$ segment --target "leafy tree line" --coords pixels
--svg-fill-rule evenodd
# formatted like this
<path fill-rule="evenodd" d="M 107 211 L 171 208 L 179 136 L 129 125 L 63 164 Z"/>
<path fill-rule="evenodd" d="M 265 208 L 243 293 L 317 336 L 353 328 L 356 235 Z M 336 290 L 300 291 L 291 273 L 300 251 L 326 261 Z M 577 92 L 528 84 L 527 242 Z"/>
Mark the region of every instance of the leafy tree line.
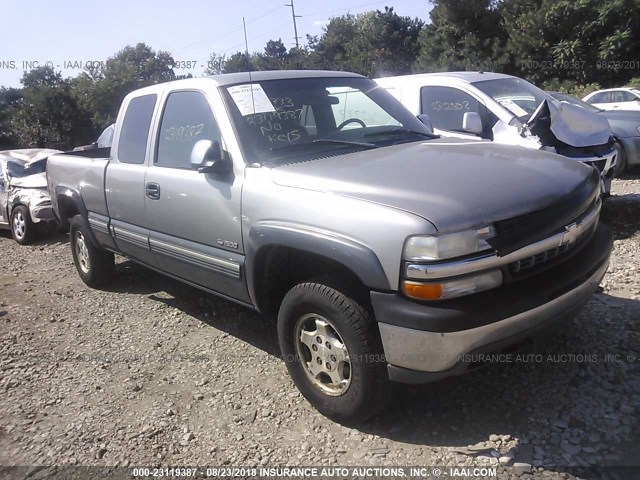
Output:
<path fill-rule="evenodd" d="M 331 18 L 320 36 L 308 36 L 304 47 L 287 49 L 281 40 L 268 40 L 263 51 L 250 54 L 239 52 L 226 56 L 212 53 L 206 75 L 252 70 L 295 69 L 322 69 L 354 71 L 372 77 L 434 71 L 473 70 L 495 71 L 521 76 L 542 87 L 581 95 L 596 88 L 629 84 L 640 85 L 640 2 L 636 0 L 431 0 L 430 22 L 399 15 L 390 7 L 357 15 L 349 14 Z M 44 146 L 63 149 L 93 141 L 104 127 L 115 120 L 122 98 L 131 90 L 156 83 L 176 79 L 174 58 L 167 52 L 157 52 L 141 43 L 122 50 L 102 64 L 86 70 L 75 78 L 65 78 L 46 66 L 26 73 L 21 80 L 22 88 L 0 88 L 0 148 Z"/>

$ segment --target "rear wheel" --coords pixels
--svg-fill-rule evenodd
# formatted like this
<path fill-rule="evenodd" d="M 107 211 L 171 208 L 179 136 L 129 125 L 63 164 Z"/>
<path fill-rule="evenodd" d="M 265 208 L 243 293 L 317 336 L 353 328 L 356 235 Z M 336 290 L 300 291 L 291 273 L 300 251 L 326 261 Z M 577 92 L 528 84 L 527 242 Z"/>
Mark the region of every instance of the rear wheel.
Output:
<path fill-rule="evenodd" d="M 36 234 L 35 230 L 36 226 L 31 219 L 29 211 L 27 207 L 21 205 L 14 208 L 11 214 L 11 232 L 16 242 L 22 245 L 26 245 L 32 242 L 35 238 Z"/>
<path fill-rule="evenodd" d="M 86 285 L 95 288 L 105 285 L 113 276 L 115 265 L 114 254 L 98 247 L 93 243 L 90 236 L 86 225 L 80 215 L 76 215 L 71 221 L 70 230 L 70 240 L 72 251 L 73 260 L 79 275 Z"/>
<path fill-rule="evenodd" d="M 348 294 L 322 283 L 309 282 L 297 285 L 287 293 L 281 305 L 278 317 L 278 335 L 281 351 L 292 379 L 305 398 L 319 411 L 326 416 L 340 422 L 353 424 L 363 421 L 379 413 L 387 404 L 392 392 L 392 385 L 389 381 L 380 340 L 375 323 L 365 308 Z"/>
<path fill-rule="evenodd" d="M 616 141 L 614 144 L 614 147 L 617 153 L 616 164 L 614 173 L 614 177 L 619 177 L 623 173 L 626 168 L 627 164 L 626 157 L 626 152 L 624 148 L 620 142 Z"/>

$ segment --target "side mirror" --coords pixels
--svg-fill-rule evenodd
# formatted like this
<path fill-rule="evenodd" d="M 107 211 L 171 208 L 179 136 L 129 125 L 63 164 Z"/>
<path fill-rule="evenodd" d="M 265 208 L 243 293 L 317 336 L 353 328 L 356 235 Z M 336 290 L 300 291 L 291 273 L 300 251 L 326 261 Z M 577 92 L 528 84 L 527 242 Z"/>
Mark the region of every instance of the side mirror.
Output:
<path fill-rule="evenodd" d="M 190 164 L 193 169 L 201 173 L 208 173 L 225 174 L 231 172 L 231 162 L 229 158 L 224 155 L 219 141 L 199 140 L 193 146 L 190 157 Z"/>
<path fill-rule="evenodd" d="M 466 132 L 478 135 L 482 133 L 483 129 L 482 120 L 480 116 L 477 112 L 465 112 L 463 116 L 463 122 L 462 129 Z"/>
<path fill-rule="evenodd" d="M 429 131 L 433 133 L 434 130 L 432 122 L 430 118 L 427 114 L 419 114 L 420 115 L 417 115 L 418 120 L 419 120 L 427 127 Z"/>

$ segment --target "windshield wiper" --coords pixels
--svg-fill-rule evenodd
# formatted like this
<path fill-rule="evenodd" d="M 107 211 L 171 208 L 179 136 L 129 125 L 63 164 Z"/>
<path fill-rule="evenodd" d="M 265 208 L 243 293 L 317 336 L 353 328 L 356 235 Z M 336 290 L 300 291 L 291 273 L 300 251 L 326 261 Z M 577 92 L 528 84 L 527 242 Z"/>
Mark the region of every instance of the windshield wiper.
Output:
<path fill-rule="evenodd" d="M 413 135 L 418 135 L 431 138 L 437 138 L 440 136 L 435 134 L 404 128 L 395 128 L 397 129 L 386 130 L 364 134 L 364 138 L 369 137 L 377 136 L 394 134 Z"/>
<path fill-rule="evenodd" d="M 271 151 L 274 152 L 283 150 L 288 149 L 292 147 L 296 147 L 309 146 L 321 144 L 333 144 L 349 146 L 355 146 L 364 148 L 369 149 L 379 148 L 379 146 L 375 144 L 366 142 L 349 141 L 345 140 L 325 139 L 316 139 L 311 142 L 305 142 L 293 144 L 284 145 L 279 147 L 271 148 Z"/>

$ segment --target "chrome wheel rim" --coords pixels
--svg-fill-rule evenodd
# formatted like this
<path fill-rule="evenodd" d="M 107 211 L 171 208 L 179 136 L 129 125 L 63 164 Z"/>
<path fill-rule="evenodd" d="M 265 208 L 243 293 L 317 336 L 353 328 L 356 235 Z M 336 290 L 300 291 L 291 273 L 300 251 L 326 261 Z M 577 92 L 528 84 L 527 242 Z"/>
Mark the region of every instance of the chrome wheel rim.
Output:
<path fill-rule="evenodd" d="M 26 231 L 26 221 L 21 211 L 17 211 L 13 217 L 13 230 L 15 237 L 19 239 L 23 239 L 25 235 Z"/>
<path fill-rule="evenodd" d="M 76 235 L 74 245 L 75 250 L 79 265 L 81 269 L 84 273 L 88 273 L 90 269 L 90 261 L 89 254 L 83 234 L 81 232 L 77 232 Z"/>
<path fill-rule="evenodd" d="M 326 394 L 332 396 L 339 396 L 344 394 L 349 388 L 351 381 L 351 362 L 348 350 L 336 328 L 329 320 L 318 314 L 306 314 L 298 319 L 295 329 L 295 345 L 296 353 L 305 373 L 314 386 Z"/>

